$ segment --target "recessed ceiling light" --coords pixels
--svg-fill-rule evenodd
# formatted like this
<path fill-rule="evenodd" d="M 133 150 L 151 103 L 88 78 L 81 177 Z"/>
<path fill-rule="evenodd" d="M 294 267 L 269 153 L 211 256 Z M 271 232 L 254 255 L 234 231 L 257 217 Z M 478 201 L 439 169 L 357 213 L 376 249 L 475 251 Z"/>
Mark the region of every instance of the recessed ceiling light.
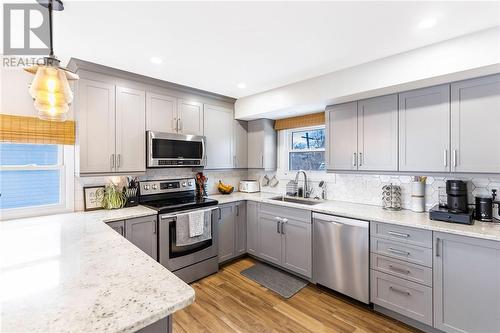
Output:
<path fill-rule="evenodd" d="M 164 61 L 160 58 L 155 56 L 153 57 L 152 58 L 151 56 L 150 61 L 155 64 L 160 64 Z"/>
<path fill-rule="evenodd" d="M 436 25 L 437 21 L 436 18 L 432 17 L 428 18 L 426 18 L 421 20 L 417 25 L 418 29 L 427 29 L 432 27 Z"/>
<path fill-rule="evenodd" d="M 237 87 L 241 89 L 245 89 L 246 88 L 246 84 L 243 82 L 241 82 L 237 84 Z"/>

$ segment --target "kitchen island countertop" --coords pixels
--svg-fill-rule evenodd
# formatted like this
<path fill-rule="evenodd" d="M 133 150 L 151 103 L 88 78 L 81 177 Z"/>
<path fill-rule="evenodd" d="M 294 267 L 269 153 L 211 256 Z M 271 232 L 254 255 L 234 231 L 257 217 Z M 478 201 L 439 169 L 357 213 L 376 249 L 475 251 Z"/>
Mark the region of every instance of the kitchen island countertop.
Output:
<path fill-rule="evenodd" d="M 1 316 L 0 321 L 0 331 L 5 332 L 134 332 L 155 322 L 192 303 L 195 295 L 194 290 L 176 276 L 102 222 L 126 219 L 157 214 L 154 210 L 139 206 L 110 211 L 104 210 L 46 216 L 0 222 L 0 254 L 1 258 L 0 295 Z"/>

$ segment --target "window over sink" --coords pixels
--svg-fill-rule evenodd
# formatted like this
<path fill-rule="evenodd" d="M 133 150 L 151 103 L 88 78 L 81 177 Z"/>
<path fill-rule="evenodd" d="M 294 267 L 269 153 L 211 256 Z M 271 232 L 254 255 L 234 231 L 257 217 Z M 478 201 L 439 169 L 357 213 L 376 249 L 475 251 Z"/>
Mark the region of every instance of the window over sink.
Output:
<path fill-rule="evenodd" d="M 280 135 L 281 156 L 283 159 L 282 167 L 290 171 L 302 170 L 313 171 L 322 171 L 326 170 L 325 157 L 325 143 L 326 139 L 325 132 L 325 126 L 316 126 L 314 127 L 295 128 L 282 131 Z"/>

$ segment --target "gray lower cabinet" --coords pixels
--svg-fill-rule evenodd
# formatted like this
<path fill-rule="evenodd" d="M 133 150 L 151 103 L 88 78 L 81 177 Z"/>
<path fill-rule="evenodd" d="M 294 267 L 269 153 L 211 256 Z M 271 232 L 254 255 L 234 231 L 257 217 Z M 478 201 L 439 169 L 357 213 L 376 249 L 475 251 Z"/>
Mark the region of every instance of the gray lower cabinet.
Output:
<path fill-rule="evenodd" d="M 219 262 L 223 262 L 229 260 L 235 256 L 235 233 L 236 227 L 234 210 L 235 208 L 235 204 L 227 204 L 223 205 L 220 205 L 219 219 L 218 224 L 218 258 Z"/>
<path fill-rule="evenodd" d="M 259 213 L 258 226 L 258 250 L 256 256 L 291 271 L 309 278 L 312 276 L 312 243 L 311 212 L 307 210 L 303 210 L 268 204 L 261 204 Z"/>
<path fill-rule="evenodd" d="M 120 234 L 120 235 L 125 236 L 125 221 L 123 220 L 118 221 L 108 222 L 107 225 Z"/>
<path fill-rule="evenodd" d="M 157 215 L 151 215 L 153 216 L 148 216 L 124 220 L 108 222 L 106 224 L 121 235 L 123 236 L 140 249 L 157 261 L 158 256 L 157 253 L 158 249 L 157 224 Z"/>
<path fill-rule="evenodd" d="M 434 232 L 434 309 L 434 327 L 443 331 L 457 333 L 471 332 L 487 333 L 500 332 L 500 242 L 479 239 L 442 233 Z"/>
<path fill-rule="evenodd" d="M 154 216 L 149 216 L 125 220 L 125 236 L 128 240 L 154 259 L 157 260 L 158 256 L 157 255 L 158 248 L 157 247 L 158 238 L 157 235 L 157 215 L 152 215 Z"/>
<path fill-rule="evenodd" d="M 246 208 L 246 212 L 247 226 L 246 230 L 247 234 L 247 251 L 249 254 L 256 255 L 258 254 L 259 236 L 258 226 L 259 216 L 259 203 L 251 201 L 247 201 Z"/>
<path fill-rule="evenodd" d="M 241 201 L 239 202 L 231 203 L 220 205 L 220 215 L 218 229 L 218 259 L 219 263 L 224 262 L 246 253 L 247 251 L 247 226 L 246 201 Z"/>

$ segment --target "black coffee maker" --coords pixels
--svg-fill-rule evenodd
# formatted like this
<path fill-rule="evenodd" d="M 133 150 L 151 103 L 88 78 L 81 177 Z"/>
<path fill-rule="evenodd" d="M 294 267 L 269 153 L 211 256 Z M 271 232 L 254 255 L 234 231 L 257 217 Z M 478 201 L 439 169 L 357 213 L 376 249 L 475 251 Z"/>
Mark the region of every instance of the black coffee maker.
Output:
<path fill-rule="evenodd" d="M 466 213 L 469 211 L 468 206 L 467 190 L 467 186 L 465 182 L 460 180 L 447 180 L 446 183 L 447 203 L 447 207 L 448 211 L 455 213 Z"/>

